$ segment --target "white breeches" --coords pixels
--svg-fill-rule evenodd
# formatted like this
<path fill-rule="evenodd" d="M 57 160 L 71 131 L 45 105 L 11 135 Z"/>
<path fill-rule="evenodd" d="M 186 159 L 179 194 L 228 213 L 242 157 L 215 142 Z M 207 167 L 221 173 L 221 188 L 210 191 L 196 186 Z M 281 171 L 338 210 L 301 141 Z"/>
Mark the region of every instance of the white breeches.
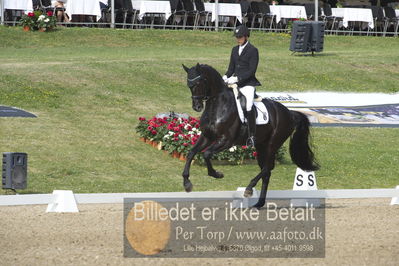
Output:
<path fill-rule="evenodd" d="M 254 100 L 255 87 L 251 86 L 245 86 L 241 88 L 239 88 L 239 89 L 241 93 L 245 96 L 246 100 L 246 111 L 251 111 Z"/>

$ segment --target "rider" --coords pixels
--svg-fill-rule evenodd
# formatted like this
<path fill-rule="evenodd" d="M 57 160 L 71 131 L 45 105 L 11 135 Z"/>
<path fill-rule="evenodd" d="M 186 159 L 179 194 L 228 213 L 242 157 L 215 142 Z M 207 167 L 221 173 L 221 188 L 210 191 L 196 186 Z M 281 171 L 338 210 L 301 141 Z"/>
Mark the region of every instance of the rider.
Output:
<path fill-rule="evenodd" d="M 258 49 L 249 42 L 250 33 L 248 29 L 245 25 L 239 25 L 234 31 L 234 36 L 236 37 L 238 45 L 232 48 L 231 56 L 229 66 L 227 71 L 223 78 L 226 83 L 230 85 L 236 83 L 240 91 L 246 97 L 246 110 L 243 110 L 247 122 L 249 137 L 247 144 L 251 146 L 255 146 L 256 113 L 252 109 L 255 93 L 255 86 L 259 86 L 261 85 L 255 76 L 259 60 Z"/>

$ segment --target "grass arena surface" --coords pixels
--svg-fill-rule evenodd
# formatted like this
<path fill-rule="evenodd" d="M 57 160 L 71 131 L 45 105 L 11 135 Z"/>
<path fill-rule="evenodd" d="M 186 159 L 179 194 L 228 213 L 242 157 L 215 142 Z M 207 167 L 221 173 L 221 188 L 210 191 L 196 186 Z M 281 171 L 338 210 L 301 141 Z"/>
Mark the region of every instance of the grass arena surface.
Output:
<path fill-rule="evenodd" d="M 45 264 L 58 265 L 139 265 L 147 264 L 156 265 L 185 265 L 189 264 L 202 265 L 258 265 L 263 264 L 282 265 L 397 265 L 399 258 L 399 243 L 397 239 L 399 232 L 399 205 L 389 206 L 390 199 L 378 199 L 353 199 L 349 200 L 337 199 L 326 201 L 326 258 L 301 258 L 223 259 L 155 259 L 147 258 L 139 259 L 123 257 L 123 204 L 79 204 L 80 213 L 45 213 L 46 205 L 0 207 L 2 218 L 0 224 L 0 238 L 2 265 L 41 265 Z"/>
<path fill-rule="evenodd" d="M 235 42 L 230 32 L 89 29 L 85 28 L 63 28 L 51 33 L 30 32 L 26 33 L 19 27 L 0 27 L 0 104 L 18 107 L 36 114 L 39 118 L 0 118 L 0 152 L 28 152 L 29 170 L 28 189 L 20 193 L 49 193 L 56 189 L 69 189 L 77 193 L 100 192 L 154 192 L 183 191 L 181 174 L 184 164 L 141 142 L 134 130 L 139 116 L 151 117 L 157 113 L 171 110 L 198 116 L 191 108 L 190 96 L 182 63 L 191 66 L 199 62 L 211 65 L 222 73 L 226 71 L 231 49 Z M 399 91 L 398 38 L 326 36 L 324 52 L 316 56 L 292 56 L 288 50 L 290 39 L 289 35 L 252 32 L 251 40 L 260 50 L 260 60 L 257 75 L 263 85 L 258 91 L 312 91 L 379 92 L 391 93 Z M 313 128 L 313 136 L 316 154 L 322 167 L 317 173 L 319 189 L 354 188 L 392 188 L 398 185 L 399 162 L 398 157 L 399 130 L 390 128 Z M 225 173 L 225 179 L 217 180 L 207 177 L 205 167 L 196 165 L 192 166 L 191 177 L 195 191 L 218 190 L 234 190 L 239 186 L 245 186 L 259 171 L 257 164 L 243 165 L 217 165 L 216 169 Z M 285 163 L 277 165 L 272 175 L 269 189 L 291 189 L 295 168 L 287 154 Z"/>

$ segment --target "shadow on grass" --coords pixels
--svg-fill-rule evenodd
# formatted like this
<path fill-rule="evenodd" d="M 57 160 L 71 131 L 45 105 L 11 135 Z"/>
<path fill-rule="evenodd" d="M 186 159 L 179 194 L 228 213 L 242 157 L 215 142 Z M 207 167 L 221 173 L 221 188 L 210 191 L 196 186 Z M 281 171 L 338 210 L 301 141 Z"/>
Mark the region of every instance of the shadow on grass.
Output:
<path fill-rule="evenodd" d="M 291 55 L 302 57 L 324 57 L 333 56 L 337 56 L 337 54 L 335 53 L 313 53 L 315 54 L 309 53 L 299 53 L 295 52 L 297 53 L 292 53 Z"/>

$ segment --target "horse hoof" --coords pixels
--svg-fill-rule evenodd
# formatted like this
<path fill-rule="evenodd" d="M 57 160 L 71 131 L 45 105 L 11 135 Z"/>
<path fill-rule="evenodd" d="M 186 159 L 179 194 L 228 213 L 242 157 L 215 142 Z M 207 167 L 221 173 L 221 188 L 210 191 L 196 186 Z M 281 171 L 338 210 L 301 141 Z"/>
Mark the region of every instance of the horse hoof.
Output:
<path fill-rule="evenodd" d="M 257 208 L 258 210 L 262 208 L 265 204 L 265 202 L 263 201 L 259 201 L 253 206 L 251 207 L 253 208 Z"/>
<path fill-rule="evenodd" d="M 193 187 L 193 186 L 191 182 L 184 184 L 185 191 L 188 193 L 192 191 Z"/>
<path fill-rule="evenodd" d="M 246 197 L 247 198 L 252 196 L 253 195 L 253 191 L 251 190 L 246 189 L 244 192 L 244 197 Z"/>
<path fill-rule="evenodd" d="M 210 174 L 208 175 L 217 179 L 223 178 L 224 176 L 224 174 L 220 172 L 216 171 L 212 174 Z"/>

